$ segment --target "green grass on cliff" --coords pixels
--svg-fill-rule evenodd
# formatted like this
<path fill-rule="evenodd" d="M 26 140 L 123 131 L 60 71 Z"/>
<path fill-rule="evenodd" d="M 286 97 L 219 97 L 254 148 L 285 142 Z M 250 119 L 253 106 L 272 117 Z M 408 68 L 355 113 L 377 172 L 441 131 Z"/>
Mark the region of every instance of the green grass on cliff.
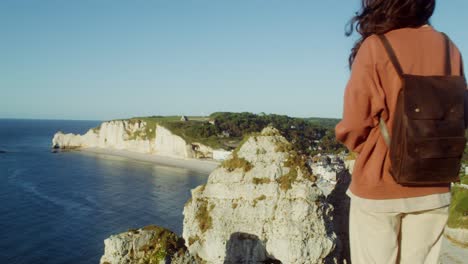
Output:
<path fill-rule="evenodd" d="M 185 244 L 184 240 L 169 230 L 158 226 L 150 225 L 141 229 L 147 231 L 152 231 L 153 235 L 151 239 L 148 244 L 142 246 L 137 250 L 146 252 L 144 258 L 140 260 L 139 259 L 138 263 L 149 263 L 147 264 L 159 263 L 165 259 L 167 255 L 172 256 L 178 252 L 187 250 L 184 244 Z"/>
<path fill-rule="evenodd" d="M 193 143 L 197 142 L 215 149 L 231 149 L 240 142 L 240 137 L 219 137 L 215 131 L 215 126 L 207 122 L 192 120 L 189 116 L 189 121 L 184 122 L 180 121 L 167 121 L 161 122 L 161 125 L 168 129 L 174 134 L 179 136 L 184 139 L 188 143 Z"/>
<path fill-rule="evenodd" d="M 131 122 L 144 121 L 148 124 L 146 130 L 132 134 L 130 139 L 141 138 L 154 138 L 156 124 L 164 126 L 174 134 L 179 136 L 184 139 L 187 143 L 193 143 L 198 142 L 215 149 L 223 148 L 221 149 L 231 150 L 238 146 L 243 137 L 252 133 L 257 133 L 267 126 L 271 125 L 279 130 L 286 139 L 294 144 L 297 149 L 302 153 L 314 155 L 316 152 L 335 153 L 343 151 L 345 147 L 335 141 L 334 128 L 339 119 L 317 118 L 296 118 L 283 115 L 269 114 L 255 114 L 247 112 L 236 113 L 230 112 L 217 112 L 207 116 L 186 116 L 190 120 L 185 122 L 180 120 L 181 116 L 160 116 L 136 117 L 129 119 Z"/>
<path fill-rule="evenodd" d="M 138 132 L 131 135 L 129 139 L 144 138 L 142 139 L 155 138 L 156 125 L 161 125 L 176 135 L 181 137 L 188 143 L 199 143 L 215 149 L 224 149 L 229 150 L 235 147 L 241 139 L 237 137 L 219 137 L 215 131 L 215 126 L 209 123 L 210 118 L 201 116 L 187 116 L 188 121 L 181 121 L 181 116 L 150 116 L 148 117 L 137 117 L 126 119 L 131 122 L 143 121 L 147 124 L 145 133 Z"/>
<path fill-rule="evenodd" d="M 251 170 L 253 166 L 252 165 L 250 162 L 245 159 L 238 156 L 237 153 L 234 153 L 231 158 L 224 161 L 223 160 L 222 167 L 223 167 L 227 169 L 230 172 L 234 171 L 234 170 L 239 168 L 243 170 L 243 172 L 247 172 Z"/>
<path fill-rule="evenodd" d="M 213 210 L 214 206 L 215 205 L 212 205 L 208 207 L 208 201 L 205 199 L 198 199 L 199 205 L 199 207 L 196 213 L 195 218 L 197 220 L 199 228 L 202 233 L 204 233 L 211 228 L 212 228 L 212 218 L 210 214 L 211 210 Z"/>
<path fill-rule="evenodd" d="M 464 188 L 457 184 L 455 184 L 452 188 L 451 192 L 452 196 L 451 204 L 449 210 L 449 216 L 447 224 L 449 228 L 457 228 L 468 229 L 468 189 Z"/>

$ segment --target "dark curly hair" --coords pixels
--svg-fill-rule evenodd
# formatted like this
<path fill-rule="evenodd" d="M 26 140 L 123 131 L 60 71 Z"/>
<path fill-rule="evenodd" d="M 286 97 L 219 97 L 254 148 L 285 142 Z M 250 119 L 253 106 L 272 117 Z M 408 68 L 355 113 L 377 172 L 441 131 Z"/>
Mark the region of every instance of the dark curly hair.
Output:
<path fill-rule="evenodd" d="M 351 67 L 358 51 L 361 45 L 366 38 L 374 34 L 383 34 L 389 31 L 396 29 L 408 27 L 419 27 L 430 22 L 429 20 L 433 13 L 435 8 L 435 0 L 362 0 L 361 10 L 348 22 L 345 35 L 349 37 L 354 31 L 358 32 L 361 36 L 352 49 L 349 58 L 349 66 Z"/>

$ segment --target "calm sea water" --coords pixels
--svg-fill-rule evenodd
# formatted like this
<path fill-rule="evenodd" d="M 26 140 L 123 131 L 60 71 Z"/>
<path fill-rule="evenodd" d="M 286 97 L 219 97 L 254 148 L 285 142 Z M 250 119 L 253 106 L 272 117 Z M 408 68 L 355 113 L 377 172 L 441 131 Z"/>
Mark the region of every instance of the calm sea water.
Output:
<path fill-rule="evenodd" d="M 183 206 L 190 196 L 190 189 L 206 182 L 207 175 L 185 169 L 162 166 L 105 155 L 73 152 L 50 153 L 52 135 L 58 130 L 66 132 L 83 133 L 101 123 L 96 121 L 0 120 L 0 149 L 7 152 L 0 155 L 0 263 L 97 263 L 104 250 L 103 240 L 110 235 L 151 224 L 161 225 L 181 234 L 183 217 L 182 212 Z"/>

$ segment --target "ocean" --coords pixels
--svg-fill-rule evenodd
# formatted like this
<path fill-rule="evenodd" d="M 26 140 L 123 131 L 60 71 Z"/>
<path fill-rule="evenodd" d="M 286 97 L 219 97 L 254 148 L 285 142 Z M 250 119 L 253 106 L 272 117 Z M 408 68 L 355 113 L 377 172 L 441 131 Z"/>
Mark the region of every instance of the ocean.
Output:
<path fill-rule="evenodd" d="M 190 189 L 206 182 L 207 174 L 184 169 L 152 164 L 113 156 L 75 151 L 52 153 L 51 148 L 51 140 L 56 131 L 84 133 L 90 128 L 98 125 L 101 121 L 27 120 L 0 119 L 0 263 L 97 263 L 104 250 L 104 239 L 111 235 L 152 224 L 169 228 L 180 235 L 182 233 L 183 207 L 190 196 Z"/>

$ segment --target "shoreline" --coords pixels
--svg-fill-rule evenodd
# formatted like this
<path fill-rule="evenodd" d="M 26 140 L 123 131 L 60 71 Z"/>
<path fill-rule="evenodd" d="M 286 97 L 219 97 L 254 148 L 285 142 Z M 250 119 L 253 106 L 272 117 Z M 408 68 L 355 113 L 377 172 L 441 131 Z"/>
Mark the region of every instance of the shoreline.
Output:
<path fill-rule="evenodd" d="M 102 148 L 79 148 L 78 151 L 86 153 L 99 154 L 121 157 L 138 161 L 142 161 L 160 165 L 168 166 L 172 167 L 189 169 L 195 171 L 209 174 L 222 163 L 214 160 L 205 160 L 189 158 L 182 158 L 166 156 L 154 154 L 150 154 L 134 152 L 126 150 L 122 150 Z"/>

